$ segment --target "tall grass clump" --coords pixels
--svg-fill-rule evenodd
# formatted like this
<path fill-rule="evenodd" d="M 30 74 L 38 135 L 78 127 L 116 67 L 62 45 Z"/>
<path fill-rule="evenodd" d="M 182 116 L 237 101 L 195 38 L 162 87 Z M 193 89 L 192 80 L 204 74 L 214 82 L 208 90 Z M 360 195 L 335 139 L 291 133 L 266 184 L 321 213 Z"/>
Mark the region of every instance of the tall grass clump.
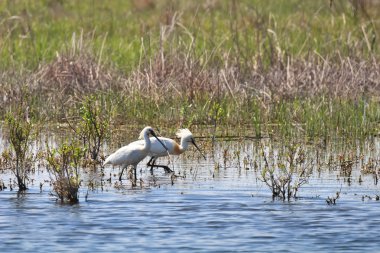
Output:
<path fill-rule="evenodd" d="M 84 150 L 75 143 L 62 143 L 58 148 L 52 149 L 47 146 L 47 157 L 46 159 L 48 164 L 47 167 L 49 173 L 52 178 L 53 182 L 53 189 L 54 193 L 61 202 L 67 202 L 73 204 L 78 202 L 79 200 L 78 192 L 80 187 L 80 166 L 84 156 Z"/>
<path fill-rule="evenodd" d="M 377 134 L 380 117 L 380 108 L 378 104 L 375 100 L 364 98 L 335 98 L 322 96 L 318 96 L 313 98 L 296 98 L 274 103 L 270 105 L 268 113 L 265 113 L 264 125 L 268 132 L 280 133 L 276 135 L 291 138 L 299 138 L 306 137 L 310 139 L 316 139 L 321 138 L 327 140 L 339 137 L 361 139 L 368 136 Z"/>

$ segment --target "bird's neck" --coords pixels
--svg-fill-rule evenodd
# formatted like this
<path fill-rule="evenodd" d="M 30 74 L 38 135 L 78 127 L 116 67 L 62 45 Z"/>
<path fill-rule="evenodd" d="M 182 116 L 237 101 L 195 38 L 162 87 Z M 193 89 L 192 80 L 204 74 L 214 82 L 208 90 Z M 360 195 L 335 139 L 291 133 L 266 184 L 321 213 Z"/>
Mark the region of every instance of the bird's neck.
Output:
<path fill-rule="evenodd" d="M 150 139 L 146 133 L 144 136 L 145 145 L 144 143 L 144 150 L 149 151 L 151 147 L 151 143 Z"/>
<path fill-rule="evenodd" d="M 189 143 L 188 141 L 183 138 L 181 139 L 180 152 L 181 153 L 182 153 L 188 149 Z"/>

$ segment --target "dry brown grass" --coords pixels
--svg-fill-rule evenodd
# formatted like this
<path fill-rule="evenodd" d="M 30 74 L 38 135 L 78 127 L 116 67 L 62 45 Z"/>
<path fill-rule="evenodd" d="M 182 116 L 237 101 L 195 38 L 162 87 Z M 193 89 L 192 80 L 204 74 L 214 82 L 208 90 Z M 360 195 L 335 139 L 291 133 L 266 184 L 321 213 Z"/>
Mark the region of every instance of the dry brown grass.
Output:
<path fill-rule="evenodd" d="M 104 90 L 110 87 L 113 79 L 112 73 L 110 68 L 107 68 L 102 65 L 102 53 L 101 51 L 97 57 L 92 52 L 92 47 L 87 43 L 83 41 L 83 33 L 77 41 L 75 38 L 75 34 L 73 34 L 71 49 L 56 54 L 56 59 L 50 63 L 40 66 L 36 73 L 34 74 L 30 84 L 32 88 L 42 92 L 50 93 L 51 92 L 59 92 L 65 95 L 68 94 L 79 94 L 99 90 Z"/>
<path fill-rule="evenodd" d="M 315 59 L 311 61 L 299 60 L 290 60 L 286 62 L 279 62 L 275 65 L 270 67 L 267 71 L 256 69 L 251 72 L 245 87 L 248 90 L 264 94 L 270 100 L 275 99 L 299 97 L 311 97 L 321 95 L 327 95 L 333 97 L 338 97 L 355 98 L 367 94 L 371 96 L 380 96 L 380 75 L 379 62 L 374 57 L 369 60 L 364 60 L 348 58 L 340 59 L 340 61 L 329 61 L 329 59 Z"/>
<path fill-rule="evenodd" d="M 157 101 L 161 100 L 169 95 L 192 101 L 196 100 L 199 96 L 207 96 L 213 98 L 229 96 L 237 100 L 241 98 L 257 98 L 265 104 L 284 99 L 289 99 L 297 97 L 311 97 L 321 95 L 332 97 L 342 97 L 355 99 L 364 95 L 376 98 L 380 96 L 380 71 L 379 60 L 374 56 L 369 59 L 348 58 L 330 59 L 316 56 L 306 60 L 290 59 L 280 60 L 268 67 L 263 67 L 256 58 L 248 67 L 241 68 L 232 60 L 226 59 L 223 63 L 216 66 L 211 66 L 181 52 L 156 57 L 151 61 L 143 64 L 128 76 L 121 75 L 112 69 L 100 65 L 98 60 L 86 51 L 74 54 L 59 54 L 55 61 L 40 67 L 36 74 L 26 72 L 21 74 L 6 72 L 1 75 L 0 80 L 3 84 L 0 93 L 0 104 L 4 108 L 23 94 L 23 87 L 28 89 L 31 94 L 44 95 L 46 103 L 54 104 L 58 100 L 70 101 L 72 99 L 79 100 L 84 95 L 99 91 L 120 91 L 125 95 L 138 93 Z"/>
<path fill-rule="evenodd" d="M 332 60 L 318 56 L 313 57 L 309 60 L 302 60 L 289 58 L 284 61 L 280 60 L 267 68 L 259 64 L 253 64 L 243 69 L 233 62 L 227 60 L 220 67 L 213 67 L 202 65 L 198 60 L 186 58 L 183 54 L 175 54 L 162 59 L 158 57 L 154 61 L 135 71 L 131 75 L 126 81 L 125 86 L 128 90 L 136 90 L 154 96 L 160 96 L 168 93 L 178 96 L 192 99 L 198 94 L 208 94 L 212 97 L 225 95 L 237 98 L 242 95 L 249 97 L 253 96 L 271 102 L 281 99 L 300 97 L 311 97 L 321 95 L 326 95 L 332 97 L 356 98 L 365 95 L 375 97 L 380 96 L 380 68 L 378 59 L 371 57 L 370 59 L 342 58 Z"/>
<path fill-rule="evenodd" d="M 19 72 L 4 72 L 0 77 L 2 88 L 0 92 L 0 112 L 5 113 L 25 96 L 28 101 L 31 115 L 37 115 L 36 118 L 61 122 L 77 114 L 84 97 L 96 93 L 107 96 L 107 104 L 112 104 L 118 122 L 132 121 L 143 122 L 157 116 L 148 112 L 165 109 L 159 115 L 173 115 L 174 110 L 179 110 L 184 106 L 193 104 L 198 111 L 193 116 L 195 122 L 202 123 L 216 122 L 212 114 L 214 105 L 224 101 L 235 107 L 231 112 L 235 114 L 244 107 L 246 112 L 244 120 L 241 115 L 230 116 L 233 122 L 250 122 L 254 108 L 259 106 L 254 115 L 265 116 L 261 120 L 269 119 L 271 104 L 296 98 L 308 99 L 320 96 L 338 99 L 356 100 L 364 97 L 376 100 L 380 97 L 380 75 L 379 60 L 376 55 L 365 57 L 342 57 L 338 54 L 324 57 L 315 52 L 306 58 L 294 58 L 282 53 L 273 52 L 271 64 L 265 63 L 258 55 L 243 62 L 235 57 L 225 54 L 222 59 L 211 52 L 203 52 L 201 56 L 196 53 L 191 43 L 168 49 L 161 48 L 153 57 L 143 55 L 137 69 L 126 75 L 121 73 L 111 66 L 103 63 L 102 52 L 94 52 L 90 41 L 84 42 L 83 35 L 77 40 L 73 39 L 71 47 L 67 50 L 62 50 L 52 62 L 41 65 L 35 73 L 23 70 Z M 170 26 L 163 36 L 163 40 L 168 39 L 170 34 Z M 182 115 L 178 124 L 182 124 Z"/>
<path fill-rule="evenodd" d="M 56 60 L 51 63 L 41 67 L 36 74 L 33 85 L 38 86 L 40 91 L 45 92 L 50 92 L 59 91 L 65 94 L 72 94 L 98 90 L 102 90 L 107 88 L 112 80 L 111 74 L 102 68 L 100 68 L 96 61 L 88 54 L 75 56 L 69 55 L 57 55 Z"/>

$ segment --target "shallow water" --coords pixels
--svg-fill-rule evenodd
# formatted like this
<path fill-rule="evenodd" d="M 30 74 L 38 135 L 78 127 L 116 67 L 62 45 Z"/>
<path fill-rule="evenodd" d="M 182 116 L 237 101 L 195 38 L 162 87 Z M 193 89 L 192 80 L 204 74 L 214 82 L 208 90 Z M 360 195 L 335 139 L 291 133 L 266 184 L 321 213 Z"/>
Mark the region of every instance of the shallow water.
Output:
<path fill-rule="evenodd" d="M 242 161 L 244 157 L 258 161 L 259 156 L 255 149 L 256 144 L 252 142 L 217 143 L 213 153 L 208 152 L 208 161 L 200 160 L 196 153 L 189 151 L 189 155 L 173 159 L 171 164 L 177 173 L 186 177 L 177 179 L 172 186 L 168 176 L 158 169 L 155 173 L 156 186 L 152 185 L 153 179 L 143 162 L 139 166 L 138 177 L 143 179 L 143 188 L 131 189 L 129 181 L 124 180 L 122 186 L 115 187 L 118 169 L 107 168 L 106 175 L 112 174 L 112 182 L 90 191 L 86 200 L 87 187 L 81 187 L 80 203 L 76 205 L 63 205 L 56 202 L 55 197 L 50 195 L 51 187 L 45 182 L 40 192 L 39 183 L 49 177 L 43 172 L 36 174 L 34 183 L 25 194 L 18 195 L 17 191 L 6 189 L 0 192 L 0 245 L 3 252 L 44 252 L 48 250 L 56 252 L 69 251 L 81 252 L 96 251 L 119 252 L 139 252 L 143 251 L 156 252 L 219 252 L 224 251 L 271 252 L 275 251 L 294 252 L 304 251 L 309 252 L 339 252 L 378 251 L 380 228 L 380 201 L 376 201 L 373 197 L 379 194 L 379 187 L 373 183 L 372 176 L 363 176 L 363 182 L 359 184 L 360 164 L 355 167 L 350 185 L 341 177 L 337 177 L 339 171 L 326 169 L 313 173 L 308 184 L 299 189 L 299 199 L 288 201 L 272 200 L 271 191 L 258 179 L 259 175 L 253 168 L 246 169 Z M 227 166 L 215 171 L 215 163 L 223 163 L 221 155 L 227 146 L 231 152 Z M 327 196 L 334 196 L 337 191 L 342 191 L 336 205 L 326 205 Z M 12 175 L 6 173 L 0 175 L 6 185 Z M 376 156 L 379 151 L 377 141 L 372 148 L 371 154 Z M 83 179 L 94 178 L 97 173 L 87 173 Z M 232 154 L 237 150 L 241 151 L 239 159 Z M 373 199 L 362 199 L 366 194 Z"/>

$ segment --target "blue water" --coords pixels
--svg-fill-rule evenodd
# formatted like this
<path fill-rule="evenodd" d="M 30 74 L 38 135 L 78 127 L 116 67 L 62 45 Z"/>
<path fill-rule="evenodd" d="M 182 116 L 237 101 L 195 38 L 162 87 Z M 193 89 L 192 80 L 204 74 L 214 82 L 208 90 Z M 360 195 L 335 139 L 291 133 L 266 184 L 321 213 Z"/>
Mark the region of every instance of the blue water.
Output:
<path fill-rule="evenodd" d="M 314 173 L 308 184 L 302 187 L 299 192 L 300 199 L 289 201 L 272 200 L 270 191 L 258 178 L 257 173 L 253 169 L 246 170 L 233 163 L 226 168 L 214 169 L 214 160 L 201 161 L 195 156 L 176 158 L 173 162 L 176 171 L 187 177 L 177 179 L 172 186 L 167 175 L 160 171 L 156 171 L 157 186 L 150 184 L 152 176 L 142 163 L 139 167 L 139 178 L 144 179 L 143 188 L 132 189 L 128 181 L 124 179 L 122 187 L 115 187 L 117 176 L 113 177 L 113 181 L 88 192 L 87 201 L 85 197 L 87 190 L 85 186 L 81 188 L 79 205 L 63 205 L 57 202 L 51 192 L 49 184 L 45 183 L 40 191 L 38 178 L 46 178 L 43 173 L 35 176 L 35 182 L 25 194 L 20 195 L 14 190 L 6 189 L 0 192 L 0 244 L 1 252 L 200 252 L 362 252 L 379 252 L 380 216 L 380 201 L 366 198 L 362 200 L 363 195 L 374 196 L 379 193 L 379 186 L 374 185 L 371 177 L 363 177 L 363 183 L 359 184 L 356 177 L 349 186 L 341 179 L 337 180 L 335 172 Z M 327 196 L 334 196 L 336 191 L 342 191 L 336 205 L 326 205 Z M 0 174 L 6 184 L 11 174 Z M 117 174 L 118 170 L 109 168 L 109 172 Z"/>

